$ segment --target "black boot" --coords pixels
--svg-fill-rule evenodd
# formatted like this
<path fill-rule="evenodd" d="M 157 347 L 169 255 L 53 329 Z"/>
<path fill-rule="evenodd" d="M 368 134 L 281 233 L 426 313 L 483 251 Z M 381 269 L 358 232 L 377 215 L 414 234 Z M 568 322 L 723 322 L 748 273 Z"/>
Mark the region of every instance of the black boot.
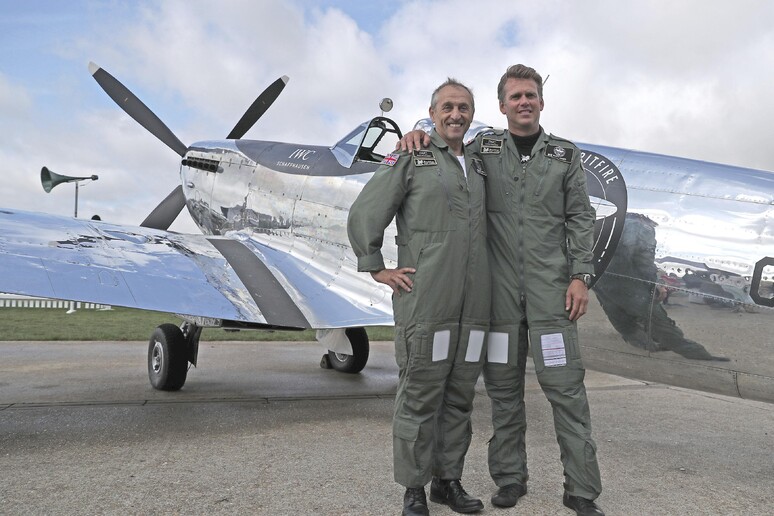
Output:
<path fill-rule="evenodd" d="M 460 480 L 444 480 L 434 477 L 431 484 L 430 498 L 433 502 L 447 505 L 454 511 L 460 513 L 470 513 L 477 512 L 483 509 L 483 504 L 481 500 L 474 498 L 467 494 L 461 485 Z"/>
<path fill-rule="evenodd" d="M 565 492 L 563 498 L 563 502 L 565 506 L 575 511 L 577 516 L 604 516 L 604 512 L 596 505 L 594 501 L 577 496 L 572 496 Z"/>
<path fill-rule="evenodd" d="M 419 488 L 407 488 L 404 497 L 404 502 L 402 514 L 404 516 L 429 516 L 429 512 L 425 492 L 423 487 Z"/>
<path fill-rule="evenodd" d="M 497 492 L 492 496 L 491 500 L 492 504 L 498 507 L 511 507 L 515 506 L 519 498 L 523 496 L 527 493 L 527 487 L 518 483 L 513 483 L 499 488 Z"/>

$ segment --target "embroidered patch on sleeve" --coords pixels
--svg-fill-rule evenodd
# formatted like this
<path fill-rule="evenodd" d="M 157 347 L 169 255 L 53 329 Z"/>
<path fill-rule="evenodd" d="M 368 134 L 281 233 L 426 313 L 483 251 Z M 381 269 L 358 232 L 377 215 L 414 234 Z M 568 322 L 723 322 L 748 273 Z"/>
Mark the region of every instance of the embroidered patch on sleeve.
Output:
<path fill-rule="evenodd" d="M 391 154 L 387 154 L 381 162 L 381 164 L 386 165 L 391 167 L 395 165 L 397 163 L 398 159 L 401 156 L 397 153 L 389 153 Z"/>

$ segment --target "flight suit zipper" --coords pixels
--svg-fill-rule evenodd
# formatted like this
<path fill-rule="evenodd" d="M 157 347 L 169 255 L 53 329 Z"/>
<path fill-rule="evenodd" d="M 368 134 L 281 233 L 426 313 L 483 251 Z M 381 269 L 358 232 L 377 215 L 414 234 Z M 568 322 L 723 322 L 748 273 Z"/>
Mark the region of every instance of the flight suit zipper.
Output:
<path fill-rule="evenodd" d="M 540 172 L 540 176 L 535 191 L 534 196 L 537 197 L 540 195 L 541 190 L 544 179 L 550 169 L 551 163 L 551 159 L 548 157 L 547 164 Z"/>
<path fill-rule="evenodd" d="M 474 237 L 473 234 L 473 218 L 472 195 L 469 180 L 465 177 L 465 186 L 462 188 L 467 195 L 468 215 L 468 222 L 465 227 L 467 230 L 467 251 L 465 273 L 463 292 L 463 299 L 467 299 L 468 291 L 467 293 L 468 277 L 471 273 L 472 254 L 474 251 L 472 246 Z M 465 304 L 464 301 L 460 307 L 459 318 L 460 325 L 462 324 L 465 311 Z M 461 169 L 464 178 L 465 173 Z M 471 178 L 474 180 L 478 178 Z"/>
<path fill-rule="evenodd" d="M 521 177 L 521 185 L 516 185 L 519 190 L 518 230 L 517 245 L 517 257 L 518 269 L 517 274 L 519 281 L 520 291 L 520 301 L 524 307 L 526 303 L 525 265 L 524 236 L 524 227 L 525 199 L 527 167 L 528 162 L 522 164 Z"/>

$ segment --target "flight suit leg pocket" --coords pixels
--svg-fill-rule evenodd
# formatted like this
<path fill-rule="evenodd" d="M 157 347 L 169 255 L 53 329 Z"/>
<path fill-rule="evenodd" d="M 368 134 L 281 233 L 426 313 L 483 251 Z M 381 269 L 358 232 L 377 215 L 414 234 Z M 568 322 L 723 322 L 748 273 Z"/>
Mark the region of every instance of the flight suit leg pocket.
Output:
<path fill-rule="evenodd" d="M 458 350 L 456 361 L 468 364 L 476 363 L 481 364 L 486 354 L 486 350 L 485 346 L 487 333 L 485 328 L 467 327 L 463 327 L 462 333 L 467 336 Z"/>
<path fill-rule="evenodd" d="M 486 357 L 483 369 L 485 382 L 488 391 L 503 388 L 507 393 L 523 374 L 523 367 L 519 366 L 524 362 L 525 358 L 519 355 L 526 354 L 526 346 L 520 346 L 519 339 L 519 325 L 507 325 L 505 326 L 492 326 L 487 336 L 486 347 Z"/>
<path fill-rule="evenodd" d="M 486 360 L 487 364 L 502 364 L 511 367 L 516 367 L 519 361 L 520 350 L 518 326 L 505 326 L 501 327 L 492 327 L 487 335 L 486 346 Z"/>
<path fill-rule="evenodd" d="M 398 417 L 393 418 L 393 444 L 394 466 L 394 477 L 397 482 L 403 485 L 416 487 L 415 483 L 421 485 L 424 480 L 422 478 L 422 472 L 425 468 L 422 462 L 419 451 L 417 448 L 420 429 L 419 422 Z"/>
<path fill-rule="evenodd" d="M 405 328 L 396 326 L 394 330 L 395 359 L 400 372 L 407 368 L 409 358 L 408 343 L 406 339 L 406 335 Z"/>
<path fill-rule="evenodd" d="M 572 325 L 532 328 L 529 331 L 530 346 L 532 351 L 536 374 L 557 370 L 565 371 L 569 370 L 584 371 L 580 355 L 577 332 L 577 327 L 572 323 Z"/>
<path fill-rule="evenodd" d="M 409 361 L 409 372 L 416 380 L 425 383 L 442 381 L 448 376 L 456 349 L 457 330 L 446 326 L 440 326 L 419 324 L 408 344 L 410 354 Z"/>
<path fill-rule="evenodd" d="M 393 435 L 397 438 L 409 442 L 415 442 L 418 438 L 420 426 L 418 422 L 405 419 L 396 416 L 393 421 Z"/>
<path fill-rule="evenodd" d="M 452 375 L 455 378 L 463 381 L 475 383 L 480 375 L 486 353 L 486 329 L 479 327 L 472 327 L 467 325 L 463 325 L 460 332 L 461 336 L 459 340 L 455 355 L 453 358 Z"/>

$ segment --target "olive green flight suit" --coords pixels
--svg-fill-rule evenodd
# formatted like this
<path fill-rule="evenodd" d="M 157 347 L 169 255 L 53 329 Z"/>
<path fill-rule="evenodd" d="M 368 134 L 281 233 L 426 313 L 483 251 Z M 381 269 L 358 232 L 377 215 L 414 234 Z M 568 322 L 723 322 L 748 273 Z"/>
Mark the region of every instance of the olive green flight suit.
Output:
<path fill-rule="evenodd" d="M 490 258 L 493 280 L 492 312 L 488 342 L 488 357 L 484 367 L 485 384 L 492 403 L 494 435 L 489 445 L 489 471 L 498 486 L 518 483 L 526 485 L 528 477 L 525 442 L 524 378 L 528 347 L 531 346 L 538 382 L 552 406 L 556 433 L 565 475 L 565 488 L 568 494 L 594 500 L 602 489 L 596 457 L 596 446 L 591 437 L 590 413 L 583 381 L 585 374 L 580 355 L 576 323 L 569 320 L 564 304 L 571 274 L 593 273 L 592 258 L 594 211 L 590 205 L 579 149 L 569 141 L 541 132 L 529 160 L 523 163 L 513 139 L 502 131 L 479 136 L 470 147 L 482 158 L 487 175 L 487 206 Z"/>
<path fill-rule="evenodd" d="M 405 487 L 421 487 L 428 483 L 433 475 L 445 479 L 461 479 L 465 455 L 471 440 L 471 414 L 475 385 L 483 364 L 491 294 L 486 239 L 485 188 L 482 164 L 465 151 L 467 182 L 459 162 L 439 135 L 433 130 L 429 149 L 400 154 L 393 166 L 381 165 L 351 207 L 348 222 L 348 234 L 361 271 L 378 271 L 385 268 L 381 252 L 384 230 L 395 216 L 397 225 L 398 267 L 415 267 L 412 291 L 393 295 L 395 326 L 395 357 L 400 370 L 393 424 L 394 478 Z"/>

